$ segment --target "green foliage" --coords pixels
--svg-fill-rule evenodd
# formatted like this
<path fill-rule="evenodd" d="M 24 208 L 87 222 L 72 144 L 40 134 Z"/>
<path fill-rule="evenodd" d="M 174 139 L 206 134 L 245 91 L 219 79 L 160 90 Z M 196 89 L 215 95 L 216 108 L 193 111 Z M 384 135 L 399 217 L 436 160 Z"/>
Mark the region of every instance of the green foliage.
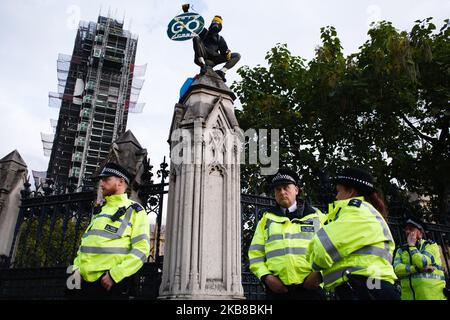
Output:
<path fill-rule="evenodd" d="M 27 220 L 21 225 L 18 240 L 18 244 L 14 261 L 15 267 L 66 266 L 70 265 L 75 257 L 76 252 L 80 244 L 82 235 L 89 223 L 89 219 L 83 219 L 78 227 L 75 219 L 64 215 L 57 214 L 53 217 L 49 215 L 44 217 L 42 221 L 37 217 L 31 220 Z"/>
<path fill-rule="evenodd" d="M 243 110 L 237 111 L 238 120 L 244 130 L 251 128 L 280 128 L 280 166 L 289 166 L 300 173 L 306 191 L 312 194 L 318 192 L 318 176 L 324 172 L 334 174 L 343 167 L 356 165 L 368 168 L 377 178 L 380 191 L 386 193 L 394 177 L 402 190 L 431 198 L 431 208 L 443 213 L 449 212 L 450 176 L 450 140 L 449 136 L 450 114 L 449 102 L 450 98 L 450 20 L 446 20 L 437 33 L 436 26 L 428 18 L 417 22 L 410 32 L 396 30 L 390 22 L 383 21 L 376 24 L 368 31 L 369 38 L 355 53 L 345 57 L 336 30 L 332 27 L 321 28 L 321 46 L 316 49 L 315 57 L 310 61 L 292 55 L 285 44 L 278 44 L 267 53 L 268 67 L 258 66 L 252 68 L 245 66 L 237 70 L 242 80 L 232 86 L 242 102 Z M 259 165 L 242 166 L 242 180 L 244 192 L 259 193 L 264 191 L 265 179 L 259 175 Z"/>

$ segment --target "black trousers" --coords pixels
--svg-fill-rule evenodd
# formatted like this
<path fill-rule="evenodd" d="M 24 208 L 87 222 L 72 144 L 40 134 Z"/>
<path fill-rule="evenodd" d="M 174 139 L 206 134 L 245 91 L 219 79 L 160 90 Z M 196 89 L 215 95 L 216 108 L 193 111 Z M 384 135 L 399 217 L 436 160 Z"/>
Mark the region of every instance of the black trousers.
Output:
<path fill-rule="evenodd" d="M 228 69 L 232 68 L 240 59 L 241 57 L 239 53 L 231 53 L 231 59 L 228 61 L 225 55 L 218 55 L 212 54 L 208 51 L 204 45 L 203 41 L 198 37 L 194 37 L 193 40 L 194 53 L 195 53 L 194 61 L 198 66 L 202 66 L 199 60 L 200 56 L 204 58 L 206 65 L 213 67 L 217 65 L 223 63 L 227 63 L 223 66 Z"/>
<path fill-rule="evenodd" d="M 379 287 L 372 288 L 368 288 L 367 284 L 368 282 L 368 277 L 356 275 L 351 275 L 348 282 L 346 282 L 335 288 L 336 297 L 340 300 L 400 300 L 400 293 L 394 285 L 386 281 L 380 280 Z M 369 280 L 369 284 L 373 281 Z"/>
<path fill-rule="evenodd" d="M 314 289 L 312 290 L 304 288 L 302 284 L 298 285 L 292 285 L 286 286 L 289 292 L 282 294 L 278 294 L 273 292 L 268 288 L 266 286 L 266 299 L 269 300 L 325 300 L 325 292 L 321 289 Z"/>
<path fill-rule="evenodd" d="M 99 279 L 93 282 L 88 282 L 82 279 L 81 280 L 81 288 L 79 289 L 66 290 L 66 297 L 70 299 L 81 300 L 121 300 L 128 299 L 129 295 L 129 290 L 130 278 L 124 278 L 120 283 L 115 283 L 108 292 L 101 284 L 101 280 L 102 276 Z"/>

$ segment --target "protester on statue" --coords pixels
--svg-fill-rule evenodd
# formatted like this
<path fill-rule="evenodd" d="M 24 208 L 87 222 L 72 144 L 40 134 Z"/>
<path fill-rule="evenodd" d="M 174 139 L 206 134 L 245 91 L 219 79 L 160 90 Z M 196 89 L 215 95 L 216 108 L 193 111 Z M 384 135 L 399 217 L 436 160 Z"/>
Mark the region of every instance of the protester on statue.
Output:
<path fill-rule="evenodd" d="M 220 76 L 223 81 L 226 82 L 225 73 L 239 61 L 241 57 L 239 53 L 233 53 L 230 51 L 224 38 L 218 34 L 222 29 L 222 25 L 223 21 L 221 16 L 216 15 L 212 20 L 209 29 L 205 28 L 198 35 L 194 36 L 193 40 L 194 54 L 195 52 L 194 62 L 201 67 L 200 73 L 201 75 L 205 74 L 208 68 L 212 68 L 219 64 L 226 63 L 220 70 L 215 70 L 216 74 Z M 182 10 L 186 10 L 184 6 Z"/>
<path fill-rule="evenodd" d="M 129 199 L 126 193 L 127 187 L 132 180 L 131 174 L 123 167 L 114 163 L 107 163 L 99 175 L 100 181 L 99 185 L 102 191 L 105 200 L 104 204 L 95 208 L 91 221 L 84 234 L 76 257 L 73 266 L 73 270 L 81 275 L 81 289 L 77 296 L 84 298 L 120 298 L 127 291 L 127 283 L 132 275 L 136 273 L 147 260 L 150 252 L 149 234 L 150 230 L 148 218 L 146 212 L 141 205 Z"/>
<path fill-rule="evenodd" d="M 444 291 L 446 284 L 439 246 L 433 240 L 424 239 L 425 233 L 425 225 L 420 219 L 414 218 L 408 218 L 404 225 L 404 230 L 407 241 L 407 243 L 397 249 L 393 264 L 396 274 L 400 278 L 401 288 L 401 300 L 447 300 Z"/>
<path fill-rule="evenodd" d="M 325 296 L 320 284 L 321 277 L 317 272 L 313 272 L 305 256 L 307 246 L 315 233 L 321 228 L 326 219 L 326 215 L 316 208 L 312 207 L 307 201 L 302 201 L 296 197 L 303 192 L 298 183 L 299 177 L 294 171 L 284 168 L 279 170 L 271 179 L 270 188 L 274 190 L 277 206 L 265 212 L 257 225 L 248 253 L 251 271 L 262 281 L 266 289 L 266 297 L 270 299 L 291 300 L 295 299 L 310 300 L 324 300 Z"/>
<path fill-rule="evenodd" d="M 339 300 L 399 300 L 400 296 L 394 285 L 397 278 L 391 264 L 395 244 L 392 235 L 386 222 L 383 217 L 387 215 L 387 206 L 374 188 L 374 179 L 367 171 L 359 168 L 346 168 L 334 180 L 337 192 L 336 201 L 329 206 L 328 219 L 325 225 L 314 237 L 309 244 L 307 256 L 313 270 L 322 272 L 325 289 L 335 293 Z"/>

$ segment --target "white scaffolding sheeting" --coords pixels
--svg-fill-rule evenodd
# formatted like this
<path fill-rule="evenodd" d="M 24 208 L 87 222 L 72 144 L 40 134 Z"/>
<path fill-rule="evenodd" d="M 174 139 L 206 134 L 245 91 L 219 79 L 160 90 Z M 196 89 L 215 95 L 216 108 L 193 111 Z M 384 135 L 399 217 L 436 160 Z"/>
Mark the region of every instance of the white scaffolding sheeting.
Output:
<path fill-rule="evenodd" d="M 43 142 L 43 145 L 44 149 L 50 149 L 50 151 L 53 145 L 53 143 L 51 142 Z"/>
<path fill-rule="evenodd" d="M 44 133 L 41 132 L 41 140 L 43 144 L 44 157 L 45 156 L 50 156 L 53 144 L 53 141 L 55 136 L 54 134 L 50 134 Z"/>
<path fill-rule="evenodd" d="M 130 102 L 128 112 L 131 113 L 142 113 L 143 109 L 145 105 L 145 103 Z"/>
<path fill-rule="evenodd" d="M 38 171 L 32 170 L 32 174 L 34 181 L 36 189 L 38 189 L 41 184 L 44 183 L 47 175 L 47 171 Z"/>
<path fill-rule="evenodd" d="M 49 107 L 56 108 L 60 108 L 61 106 L 63 94 L 55 92 L 49 92 L 49 96 L 48 94 L 49 100 Z"/>
<path fill-rule="evenodd" d="M 44 142 L 50 142 L 52 143 L 54 139 L 55 135 L 51 133 L 50 134 L 48 133 L 42 133 L 41 131 L 41 140 Z"/>
<path fill-rule="evenodd" d="M 71 55 L 59 53 L 58 55 L 57 66 L 58 71 L 64 71 L 68 72 L 70 67 L 70 62 L 72 58 L 72 56 Z"/>
<path fill-rule="evenodd" d="M 133 90 L 131 90 L 130 97 L 130 103 L 133 102 L 135 102 L 136 103 L 139 98 L 140 91 L 136 92 L 133 92 Z"/>
<path fill-rule="evenodd" d="M 57 126 L 58 120 L 54 119 L 50 119 L 50 124 L 54 134 L 56 132 L 56 128 Z"/>
<path fill-rule="evenodd" d="M 140 91 L 142 89 L 145 79 L 133 78 L 130 95 L 130 101 L 135 102 L 139 99 Z"/>
<path fill-rule="evenodd" d="M 58 93 L 59 93 L 63 94 L 65 89 L 66 83 L 66 81 L 58 81 Z"/>
<path fill-rule="evenodd" d="M 132 73 L 133 77 L 136 78 L 141 78 L 145 76 L 147 67 L 147 64 L 143 64 L 145 65 L 134 65 L 134 69 Z"/>
<path fill-rule="evenodd" d="M 141 113 L 146 103 L 139 103 L 138 101 L 141 90 L 145 81 L 144 77 L 147 69 L 147 64 L 143 65 L 134 65 L 131 71 L 132 81 L 130 93 L 130 98 L 128 108 L 128 112 L 133 113 Z"/>
<path fill-rule="evenodd" d="M 133 89 L 137 90 L 141 90 L 143 86 L 143 84 L 145 80 L 145 79 L 138 78 L 134 77 L 132 83 L 132 91 Z"/>
<path fill-rule="evenodd" d="M 64 54 L 60 54 L 58 55 L 57 66 L 58 88 L 58 92 L 60 93 L 64 93 L 65 86 L 66 84 L 71 62 L 72 56 L 70 55 Z"/>

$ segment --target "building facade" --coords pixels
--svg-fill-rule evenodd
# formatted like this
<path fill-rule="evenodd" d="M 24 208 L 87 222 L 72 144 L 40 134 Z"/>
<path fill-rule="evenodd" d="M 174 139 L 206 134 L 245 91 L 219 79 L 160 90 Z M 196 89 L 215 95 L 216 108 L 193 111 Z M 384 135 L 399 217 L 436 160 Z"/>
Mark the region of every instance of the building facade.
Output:
<path fill-rule="evenodd" d="M 73 189 L 92 185 L 90 178 L 108 154 L 112 142 L 125 131 L 129 112 L 141 112 L 144 104 L 136 103 L 143 84 L 146 65 L 142 66 L 135 66 L 135 60 L 138 38 L 123 28 L 123 23 L 109 17 L 99 16 L 97 22 L 81 22 L 77 32 L 72 56 L 60 54 L 57 62 L 58 80 L 58 93 L 49 92 L 49 106 L 60 108 L 59 117 L 54 123 L 54 136 L 50 134 L 42 134 L 44 153 L 50 156 L 47 177 L 52 179 L 59 187 Z"/>

